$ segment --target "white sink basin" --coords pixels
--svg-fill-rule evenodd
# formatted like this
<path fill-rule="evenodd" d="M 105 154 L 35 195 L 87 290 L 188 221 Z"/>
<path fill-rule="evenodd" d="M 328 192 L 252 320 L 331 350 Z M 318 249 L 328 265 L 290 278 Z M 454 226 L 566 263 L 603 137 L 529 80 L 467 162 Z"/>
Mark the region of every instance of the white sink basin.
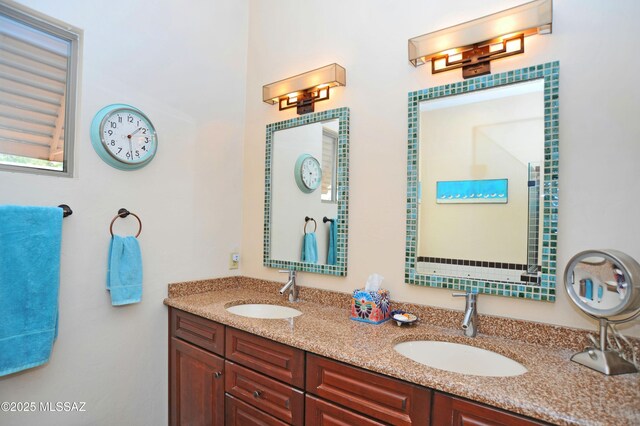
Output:
<path fill-rule="evenodd" d="M 419 363 L 442 370 L 471 375 L 501 377 L 523 375 L 527 370 L 523 365 L 498 353 L 468 345 L 437 341 L 410 341 L 395 345 L 394 349 L 399 353 Z"/>
<path fill-rule="evenodd" d="M 227 311 L 233 314 L 246 317 L 264 319 L 286 319 L 302 315 L 302 312 L 293 308 L 278 305 L 266 304 L 240 304 L 242 305 L 237 305 L 226 308 Z"/>

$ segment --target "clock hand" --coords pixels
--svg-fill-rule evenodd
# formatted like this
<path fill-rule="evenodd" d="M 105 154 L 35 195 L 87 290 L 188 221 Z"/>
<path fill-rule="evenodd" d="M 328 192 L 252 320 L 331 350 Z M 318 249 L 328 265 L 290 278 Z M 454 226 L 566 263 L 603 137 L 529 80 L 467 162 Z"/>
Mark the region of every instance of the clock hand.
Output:
<path fill-rule="evenodd" d="M 133 160 L 133 153 L 131 137 L 129 137 L 129 141 L 130 153 L 130 160 Z"/>
<path fill-rule="evenodd" d="M 129 137 L 131 137 L 137 133 L 143 128 L 141 127 L 139 127 L 139 128 L 130 134 Z"/>

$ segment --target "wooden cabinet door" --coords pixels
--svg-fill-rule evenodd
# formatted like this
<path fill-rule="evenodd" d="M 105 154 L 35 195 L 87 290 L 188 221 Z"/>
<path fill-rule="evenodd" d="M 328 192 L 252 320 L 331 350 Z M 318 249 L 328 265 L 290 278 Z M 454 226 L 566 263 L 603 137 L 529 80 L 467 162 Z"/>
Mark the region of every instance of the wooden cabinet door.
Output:
<path fill-rule="evenodd" d="M 170 308 L 170 333 L 171 337 L 176 337 L 219 355 L 224 356 L 225 333 L 225 326 L 207 319 L 174 308 Z"/>
<path fill-rule="evenodd" d="M 287 426 L 287 423 L 281 421 L 240 400 L 226 394 L 225 404 L 226 418 L 226 426 Z"/>
<path fill-rule="evenodd" d="M 284 382 L 300 388 L 304 388 L 304 351 L 267 339 L 239 330 L 227 327 L 226 332 L 225 358 Z"/>
<path fill-rule="evenodd" d="M 307 369 L 306 390 L 322 398 L 332 401 L 385 423 L 397 426 L 424 426 L 429 425 L 431 397 L 431 390 L 395 379 L 315 355 L 307 353 Z"/>
<path fill-rule="evenodd" d="M 355 425 L 362 426 L 384 426 L 385 424 L 356 413 L 345 408 L 333 404 L 307 394 L 306 398 L 305 413 L 305 426 L 351 426 Z"/>
<path fill-rule="evenodd" d="M 530 419 L 481 404 L 436 392 L 434 396 L 432 411 L 433 412 L 432 423 L 435 426 L 522 426 L 544 425 L 545 423 Z"/>
<path fill-rule="evenodd" d="M 262 374 L 236 364 L 226 361 L 225 368 L 225 389 L 227 393 L 293 426 L 302 426 L 304 422 L 304 396 L 303 392 L 293 387 L 270 378 Z"/>
<path fill-rule="evenodd" d="M 169 385 L 170 393 L 169 403 L 170 425 L 175 426 L 224 426 L 224 382 L 223 378 L 224 362 L 222 358 L 175 338 L 170 338 L 169 365 L 170 381 Z"/>

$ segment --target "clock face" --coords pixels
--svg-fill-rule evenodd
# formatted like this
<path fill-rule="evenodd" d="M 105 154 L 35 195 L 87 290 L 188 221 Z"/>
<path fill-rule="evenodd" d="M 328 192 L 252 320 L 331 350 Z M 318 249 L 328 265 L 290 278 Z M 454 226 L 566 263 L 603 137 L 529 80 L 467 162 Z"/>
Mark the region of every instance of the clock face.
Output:
<path fill-rule="evenodd" d="M 129 108 L 119 108 L 112 111 L 103 117 L 100 127 L 100 138 L 103 146 L 106 151 L 111 157 L 119 162 L 130 165 L 144 164 L 150 161 L 155 154 L 157 146 L 156 133 L 154 128 L 146 116 L 137 110 Z"/>
<path fill-rule="evenodd" d="M 322 171 L 321 166 L 318 160 L 310 155 L 306 154 L 303 154 L 298 161 L 299 167 L 298 165 L 299 180 L 303 186 L 298 185 L 304 192 L 312 192 L 320 186 L 322 177 Z"/>

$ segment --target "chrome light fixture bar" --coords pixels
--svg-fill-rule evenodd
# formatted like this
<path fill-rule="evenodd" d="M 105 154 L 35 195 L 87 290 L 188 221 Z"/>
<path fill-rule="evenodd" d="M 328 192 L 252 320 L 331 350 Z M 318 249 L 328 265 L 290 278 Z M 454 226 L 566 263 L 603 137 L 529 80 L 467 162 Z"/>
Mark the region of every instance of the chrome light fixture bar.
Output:
<path fill-rule="evenodd" d="M 432 74 L 462 68 L 464 79 L 490 73 L 490 61 L 524 52 L 524 38 L 531 35 L 552 33 L 552 0 L 537 0 L 461 24 L 413 38 L 408 41 L 409 60 L 415 67 L 431 62 Z"/>
<path fill-rule="evenodd" d="M 346 69 L 335 63 L 323 67 L 263 86 L 263 102 L 274 105 L 278 104 L 280 110 L 296 107 L 298 115 L 314 112 L 314 103 L 329 99 L 330 95 L 330 88 L 340 86 L 346 86 Z"/>

